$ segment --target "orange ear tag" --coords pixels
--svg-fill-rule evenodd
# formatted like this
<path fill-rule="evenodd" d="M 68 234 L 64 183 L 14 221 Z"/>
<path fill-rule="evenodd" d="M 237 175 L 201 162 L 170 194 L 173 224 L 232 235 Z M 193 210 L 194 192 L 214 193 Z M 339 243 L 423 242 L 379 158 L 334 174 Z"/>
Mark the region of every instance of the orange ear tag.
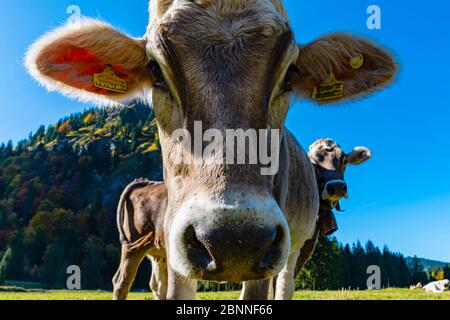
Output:
<path fill-rule="evenodd" d="M 94 73 L 93 78 L 94 86 L 98 88 L 105 89 L 112 92 L 123 93 L 127 93 L 127 82 L 116 75 L 111 65 L 107 65 L 102 73 Z"/>
<path fill-rule="evenodd" d="M 356 70 L 360 69 L 363 66 L 364 62 L 364 57 L 362 54 L 358 53 L 351 58 L 349 62 L 351 67 Z"/>
<path fill-rule="evenodd" d="M 312 99 L 317 101 L 334 99 L 342 97 L 344 93 L 344 81 L 337 81 L 334 74 L 330 74 L 326 80 L 319 86 L 314 88 Z"/>

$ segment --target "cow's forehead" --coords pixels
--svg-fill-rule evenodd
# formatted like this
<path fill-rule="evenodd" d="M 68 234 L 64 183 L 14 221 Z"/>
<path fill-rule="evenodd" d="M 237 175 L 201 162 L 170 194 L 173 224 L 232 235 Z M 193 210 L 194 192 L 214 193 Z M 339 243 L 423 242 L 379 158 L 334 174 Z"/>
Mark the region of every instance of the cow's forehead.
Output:
<path fill-rule="evenodd" d="M 288 21 L 288 16 L 284 6 L 281 0 L 205 0 L 150 0 L 149 6 L 150 20 L 151 24 L 152 24 L 161 19 L 167 12 L 181 7 L 188 8 L 194 6 L 198 6 L 203 8 L 207 8 L 213 5 L 217 6 L 223 12 L 232 10 L 236 11 L 246 7 L 257 7 L 261 9 L 268 8 L 276 13 L 285 20 Z"/>
<path fill-rule="evenodd" d="M 312 151 L 316 151 L 326 149 L 332 149 L 339 148 L 340 150 L 340 146 L 333 140 L 328 138 L 326 139 L 320 139 L 316 141 L 310 146 L 309 150 Z"/>
<path fill-rule="evenodd" d="M 252 34 L 257 30 L 260 37 L 270 37 L 274 35 L 282 33 L 288 29 L 288 21 L 287 17 L 279 13 L 271 1 L 259 0 L 254 0 L 216 1 L 204 0 L 202 1 L 177 1 L 173 4 L 167 7 L 164 13 L 157 20 L 153 20 L 153 24 L 149 28 L 158 28 L 164 31 L 166 36 L 174 35 L 185 36 L 194 34 L 199 39 L 213 39 L 217 42 L 226 41 L 232 38 L 237 38 Z"/>
<path fill-rule="evenodd" d="M 326 153 L 334 155 L 334 157 L 339 158 L 345 155 L 344 151 L 341 148 L 334 140 L 327 138 L 329 139 L 320 139 L 315 142 L 311 145 L 309 149 L 309 153 L 312 154 L 318 152 L 326 152 Z"/>
<path fill-rule="evenodd" d="M 192 36 L 197 40 L 205 40 L 217 43 L 225 43 L 234 39 L 238 40 L 250 35 L 254 35 L 258 33 L 260 39 L 269 38 L 273 38 L 276 34 L 280 34 L 289 29 L 287 16 L 279 13 L 277 6 L 270 1 L 264 0 L 245 0 L 212 1 L 208 0 L 188 1 L 174 1 L 169 5 L 164 3 L 172 1 L 161 1 L 160 4 L 150 9 L 150 23 L 147 33 L 150 37 L 154 34 L 163 33 L 165 37 L 176 36 L 182 39 L 184 38 L 191 42 Z M 190 43 L 191 47 L 197 43 Z"/>

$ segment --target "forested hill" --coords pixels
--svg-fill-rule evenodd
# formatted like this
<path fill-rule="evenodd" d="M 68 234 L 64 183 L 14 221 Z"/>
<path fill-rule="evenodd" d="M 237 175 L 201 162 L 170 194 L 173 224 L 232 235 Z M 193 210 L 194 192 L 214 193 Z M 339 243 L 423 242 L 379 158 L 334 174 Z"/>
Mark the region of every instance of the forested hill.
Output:
<path fill-rule="evenodd" d="M 422 258 L 417 258 L 426 271 L 429 272 L 440 268 L 444 268 L 446 266 L 450 266 L 450 262 L 446 262 L 433 260 Z M 406 259 L 408 264 L 412 265 L 414 262 L 415 257 L 407 257 Z"/>
<path fill-rule="evenodd" d="M 129 107 L 91 110 L 70 116 L 47 128 L 43 126 L 15 146 L 11 143 L 0 145 L 0 261 L 7 260 L 3 265 L 0 275 L 15 280 L 41 281 L 51 286 L 65 283 L 65 269 L 61 266 L 69 264 L 80 265 L 86 276 L 84 282 L 91 288 L 103 287 L 110 282 L 110 276 L 118 264 L 118 237 L 114 218 L 119 197 L 124 187 L 134 179 L 144 177 L 154 180 L 162 180 L 161 157 L 156 126 L 152 109 L 147 106 L 137 104 Z"/>
<path fill-rule="evenodd" d="M 162 164 L 156 125 L 152 108 L 138 104 L 129 107 L 108 109 L 95 109 L 72 115 L 48 127 L 42 127 L 15 146 L 11 143 L 0 145 L 0 286 L 5 280 L 37 282 L 39 286 L 65 288 L 67 266 L 78 265 L 82 269 L 82 289 L 111 289 L 111 280 L 118 266 L 120 255 L 120 247 L 116 225 L 115 214 L 119 196 L 126 185 L 136 178 L 145 177 L 152 180 L 162 180 Z M 297 287 L 315 289 L 366 288 L 367 266 L 379 265 L 382 272 L 382 285 L 402 287 L 428 279 L 418 259 L 413 260 L 409 268 L 402 254 L 390 252 L 386 247 L 381 250 L 369 242 L 364 246 L 359 243 L 344 246 L 332 238 L 321 237 L 313 257 L 296 280 Z M 134 287 L 148 288 L 149 276 L 149 264 L 144 262 Z M 201 282 L 200 290 L 237 289 L 235 285 L 224 286 Z M 437 279 L 450 276 L 450 267 L 434 272 Z"/>

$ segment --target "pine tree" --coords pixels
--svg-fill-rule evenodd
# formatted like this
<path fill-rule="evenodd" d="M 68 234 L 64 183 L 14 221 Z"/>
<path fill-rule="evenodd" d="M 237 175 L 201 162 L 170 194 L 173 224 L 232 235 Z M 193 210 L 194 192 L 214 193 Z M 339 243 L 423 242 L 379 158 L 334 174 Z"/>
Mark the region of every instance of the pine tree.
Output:
<path fill-rule="evenodd" d="M 104 255 L 105 246 L 103 242 L 100 238 L 96 237 L 91 237 L 83 244 L 83 249 L 85 258 L 84 258 L 82 266 L 82 270 L 84 270 L 82 280 L 84 284 L 83 289 L 102 289 L 105 282 L 103 269 L 105 266 L 105 260 Z"/>
<path fill-rule="evenodd" d="M 411 263 L 411 268 L 412 280 L 413 284 L 415 284 L 420 283 L 418 282 L 424 283 L 428 281 L 426 273 L 423 266 L 417 256 L 414 256 Z"/>
<path fill-rule="evenodd" d="M 413 283 L 412 279 L 412 275 L 409 267 L 404 256 L 400 256 L 399 260 L 399 264 L 400 280 L 399 287 L 404 287 L 402 288 L 408 287 Z"/>
<path fill-rule="evenodd" d="M 41 282 L 45 284 L 50 288 L 64 288 L 64 280 L 66 276 L 65 272 L 67 268 L 71 264 L 66 261 L 64 252 L 65 248 L 61 241 L 57 237 L 52 245 L 48 246 L 45 254 L 43 258 L 43 263 L 40 269 L 40 278 Z"/>
<path fill-rule="evenodd" d="M 392 255 L 387 246 L 383 246 L 382 257 L 382 286 L 386 288 L 388 288 L 392 286 L 392 267 L 393 269 L 392 260 Z"/>
<path fill-rule="evenodd" d="M 373 242 L 369 240 L 366 244 L 365 253 L 366 260 L 367 266 L 374 266 L 372 265 L 378 266 L 382 271 L 382 255 L 378 247 L 375 246 Z"/>
<path fill-rule="evenodd" d="M 14 148 L 13 149 L 13 144 L 12 140 L 9 140 L 7 143 L 7 145 L 5 149 L 6 156 L 7 154 L 8 156 L 12 153 Z"/>
<path fill-rule="evenodd" d="M 14 231 L 9 242 L 9 248 L 11 251 L 11 255 L 8 263 L 6 269 L 6 277 L 11 280 L 23 280 L 25 263 L 24 245 L 23 241 L 24 241 L 23 231 Z"/>
<path fill-rule="evenodd" d="M 367 274 L 366 273 L 367 269 L 367 265 L 365 259 L 365 252 L 362 246 L 360 241 L 356 241 L 358 242 L 353 246 L 352 251 L 352 262 L 350 266 L 352 277 L 352 289 L 365 289 L 366 287 Z"/>
<path fill-rule="evenodd" d="M 11 259 L 12 253 L 12 252 L 11 248 L 8 248 L 4 254 L 0 262 L 0 285 L 4 284 L 6 277 L 7 270 L 9 267 Z"/>
<path fill-rule="evenodd" d="M 351 268 L 352 264 L 352 253 L 349 244 L 346 244 L 343 250 L 342 255 L 343 275 L 343 281 L 342 286 L 344 289 L 348 289 L 352 287 L 352 272 Z"/>
<path fill-rule="evenodd" d="M 313 284 L 315 289 L 323 290 L 328 289 L 337 289 L 342 286 L 343 278 L 340 251 L 338 243 L 335 238 L 329 239 L 321 234 L 320 236 L 315 251 L 307 267 L 311 271 L 315 279 Z"/>
<path fill-rule="evenodd" d="M 448 265 L 444 267 L 444 275 L 445 279 L 450 279 L 450 265 Z"/>

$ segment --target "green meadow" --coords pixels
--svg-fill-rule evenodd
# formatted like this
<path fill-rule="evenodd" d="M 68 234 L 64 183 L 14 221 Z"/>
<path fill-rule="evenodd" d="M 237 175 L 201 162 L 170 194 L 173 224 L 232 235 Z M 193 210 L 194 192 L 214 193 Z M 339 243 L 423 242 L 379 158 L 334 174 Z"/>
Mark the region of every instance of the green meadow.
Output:
<path fill-rule="evenodd" d="M 387 289 L 378 291 L 300 291 L 295 293 L 294 299 L 297 300 L 450 300 L 450 292 L 439 294 L 426 293 L 420 290 L 414 291 L 407 289 Z M 47 290 L 31 289 L 28 290 L 16 287 L 0 287 L 0 300 L 111 300 L 112 293 L 105 291 L 87 291 Z M 237 300 L 239 297 L 239 292 L 215 292 L 213 293 L 198 293 L 198 300 Z M 147 292 L 143 293 L 134 293 L 130 293 L 129 300 L 153 300 L 152 294 Z"/>

